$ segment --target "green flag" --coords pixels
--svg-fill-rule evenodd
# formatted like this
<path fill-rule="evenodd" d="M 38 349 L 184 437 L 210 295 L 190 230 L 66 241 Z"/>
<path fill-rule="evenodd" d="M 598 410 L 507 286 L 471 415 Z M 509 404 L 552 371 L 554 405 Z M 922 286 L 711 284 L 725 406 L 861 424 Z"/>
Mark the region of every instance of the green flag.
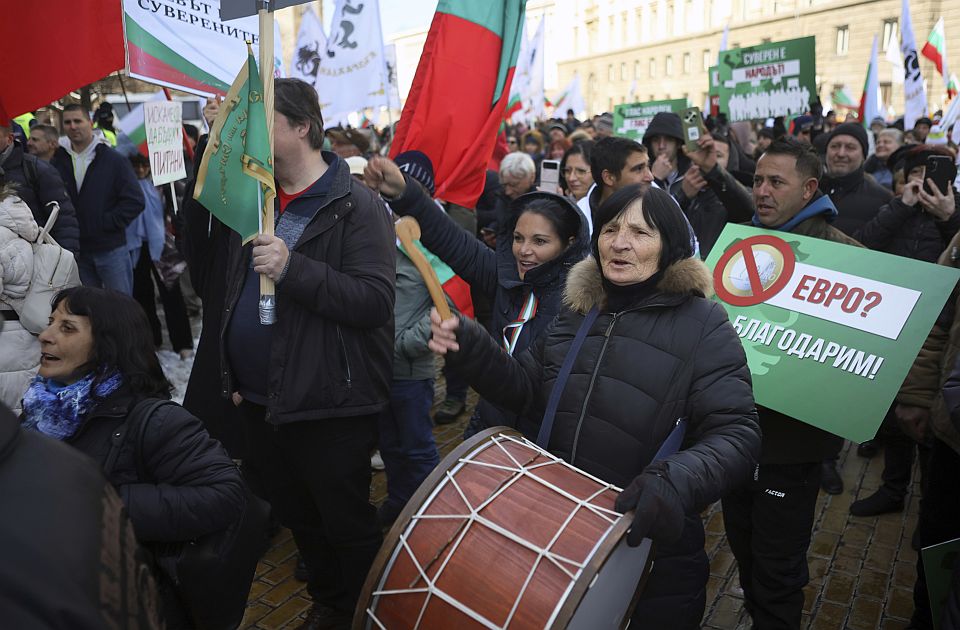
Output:
<path fill-rule="evenodd" d="M 261 232 L 262 207 L 272 202 L 276 195 L 263 94 L 263 87 L 254 56 L 248 47 L 248 59 L 233 83 L 214 123 L 198 173 L 194 197 L 222 222 L 240 235 L 244 244 Z"/>

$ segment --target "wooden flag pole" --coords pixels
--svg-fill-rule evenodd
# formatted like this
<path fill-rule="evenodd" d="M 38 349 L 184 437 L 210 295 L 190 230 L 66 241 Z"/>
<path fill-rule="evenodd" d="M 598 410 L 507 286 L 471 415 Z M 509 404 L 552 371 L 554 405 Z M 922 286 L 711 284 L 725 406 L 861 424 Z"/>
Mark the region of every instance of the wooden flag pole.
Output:
<path fill-rule="evenodd" d="M 273 131 L 274 127 L 274 17 L 270 5 L 270 0 L 263 0 L 263 5 L 259 11 L 260 49 L 260 71 L 263 88 L 263 99 L 265 110 L 272 168 L 274 143 Z M 270 325 L 276 322 L 276 295 L 275 282 L 263 273 L 260 277 L 260 290 L 259 313 L 261 325 Z M 274 235 L 274 195 L 263 195 L 261 234 Z"/>

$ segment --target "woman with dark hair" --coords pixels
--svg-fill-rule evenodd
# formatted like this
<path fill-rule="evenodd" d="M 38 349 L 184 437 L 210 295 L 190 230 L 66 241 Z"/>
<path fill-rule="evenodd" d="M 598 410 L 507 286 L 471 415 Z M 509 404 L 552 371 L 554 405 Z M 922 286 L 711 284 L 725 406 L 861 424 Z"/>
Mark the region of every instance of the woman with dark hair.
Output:
<path fill-rule="evenodd" d="M 653 567 L 633 617 L 638 626 L 653 628 L 699 628 L 704 609 L 708 569 L 700 511 L 747 478 L 759 456 L 760 438 L 748 367 L 742 346 L 721 305 L 705 298 L 713 292 L 710 272 L 694 254 L 686 223 L 674 201 L 662 190 L 629 186 L 613 194 L 596 212 L 591 256 L 575 266 L 567 277 L 563 311 L 529 349 L 511 357 L 502 352 L 474 322 L 452 318 L 441 322 L 433 310 L 431 349 L 445 356 L 482 396 L 527 418 L 542 418 L 554 386 L 559 396 L 551 432 L 540 439 L 554 454 L 606 482 L 625 488 L 616 502 L 618 511 L 636 511 L 627 542 L 637 546 L 647 536 L 656 544 Z M 557 383 L 558 374 L 581 326 L 586 334 L 565 383 Z M 685 438 L 678 452 L 655 455 L 677 426 L 686 426 Z"/>
<path fill-rule="evenodd" d="M 499 208 L 495 251 L 458 226 L 437 206 L 417 183 L 386 158 L 374 158 L 368 165 L 365 175 L 368 183 L 386 198 L 395 213 L 414 217 L 420 223 L 422 244 L 445 262 L 477 292 L 487 295 L 493 304 L 490 329 L 497 337 L 497 343 L 508 353 L 521 352 L 538 337 L 561 308 L 561 292 L 568 270 L 586 255 L 589 245 L 586 221 L 574 204 L 564 197 L 544 192 L 527 193 L 512 201 L 508 208 Z M 533 429 L 528 422 L 481 400 L 468 429 L 468 435 L 487 427 L 502 425 L 514 426 L 525 433 Z"/>
<path fill-rule="evenodd" d="M 61 291 L 54 300 L 49 326 L 39 335 L 41 354 L 39 373 L 31 383 L 23 399 L 23 426 L 74 446 L 98 462 L 124 502 L 140 542 L 147 544 L 185 542 L 222 530 L 236 521 L 245 507 L 245 497 L 239 470 L 218 442 L 209 437 L 199 420 L 174 403 L 158 407 L 150 416 L 136 419 L 139 424 L 120 433 L 136 406 L 147 399 L 169 399 L 171 387 L 157 359 L 145 314 L 135 300 L 118 292 L 86 287 L 78 287 Z M 169 577 L 158 574 L 168 628 L 191 627 Z M 114 434 L 126 435 L 120 444 L 114 445 Z"/>
<path fill-rule="evenodd" d="M 594 143 L 588 139 L 574 144 L 565 152 L 560 162 L 560 185 L 565 194 L 571 198 L 576 203 L 586 196 L 594 183 L 590 165 L 590 158 Z"/>

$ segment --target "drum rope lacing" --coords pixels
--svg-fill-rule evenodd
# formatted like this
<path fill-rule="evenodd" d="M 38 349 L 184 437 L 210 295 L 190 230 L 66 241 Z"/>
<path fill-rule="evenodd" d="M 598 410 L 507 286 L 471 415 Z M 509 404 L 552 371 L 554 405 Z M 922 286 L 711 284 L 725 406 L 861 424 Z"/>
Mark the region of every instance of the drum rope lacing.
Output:
<path fill-rule="evenodd" d="M 556 465 L 572 468 L 560 458 L 540 449 L 527 439 L 500 434 L 489 439 L 516 465 L 514 467 L 462 458 L 454 469 L 446 472 L 446 482 L 451 484 L 469 510 L 467 515 L 424 514 L 431 504 L 427 501 L 412 518 L 406 530 L 400 534 L 400 543 L 419 574 L 407 589 L 374 590 L 372 596 L 427 593 L 413 630 L 418 629 L 431 597 L 437 597 L 490 630 L 501 630 L 508 628 L 533 577 L 544 557 L 570 578 L 569 591 L 596 550 L 592 549 L 582 564 L 550 550 L 579 511 L 584 508 L 609 523 L 606 535 L 622 515 L 615 511 L 592 504 L 593 500 L 608 490 L 619 493 L 620 489 L 580 470 L 576 471 L 599 485 L 600 489 L 584 500 L 530 472 L 542 467 Z M 496 624 L 449 595 L 435 585 L 473 523 L 484 526 L 537 555 L 503 625 Z M 526 540 L 479 514 L 482 510 L 516 482 L 524 477 L 534 480 L 572 502 L 574 507 L 547 545 L 542 548 Z M 430 561 L 421 566 L 408 543 L 408 537 L 419 520 L 466 519 Z M 475 465 L 508 471 L 515 474 L 500 483 L 488 497 L 474 508 L 453 476 L 465 465 Z M 538 451 L 522 464 L 502 445 L 501 441 L 510 441 Z M 452 548 L 432 580 L 426 573 L 452 543 Z M 377 618 L 373 608 L 367 608 L 368 617 L 383 630 L 387 629 Z M 562 598 L 553 613 L 547 627 L 552 623 L 562 603 Z M 446 483 L 439 483 L 431 498 L 441 491 Z M 540 456 L 546 457 L 548 461 L 529 465 Z M 474 457 L 487 450 L 478 448 L 470 455 Z M 576 568 L 571 572 L 563 563 Z M 414 587 L 421 580 L 425 587 Z M 596 545 L 603 541 L 601 536 Z"/>

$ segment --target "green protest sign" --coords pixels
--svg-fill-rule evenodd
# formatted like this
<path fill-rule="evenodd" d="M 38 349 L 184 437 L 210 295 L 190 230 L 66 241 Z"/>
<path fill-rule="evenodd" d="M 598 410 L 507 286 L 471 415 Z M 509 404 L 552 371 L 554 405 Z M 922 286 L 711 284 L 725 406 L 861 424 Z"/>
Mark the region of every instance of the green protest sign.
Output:
<path fill-rule="evenodd" d="M 655 115 L 660 112 L 671 112 L 678 113 L 688 107 L 686 99 L 673 99 L 669 100 L 654 101 L 617 105 L 614 109 L 614 135 L 621 136 L 641 141 L 646 130 Z"/>
<path fill-rule="evenodd" d="M 960 274 L 958 270 L 813 238 L 739 225 L 727 225 L 705 263 L 713 272 L 716 299 L 724 305 L 744 347 L 752 375 L 756 403 L 858 443 L 872 439 Z"/>
<path fill-rule="evenodd" d="M 780 116 L 794 116 L 807 112 L 811 98 L 816 96 L 815 36 L 728 50 L 719 53 L 719 80 L 720 110 L 726 112 L 731 122 Z"/>
<path fill-rule="evenodd" d="M 960 538 L 921 549 L 931 611 L 935 630 L 939 630 L 941 626 L 941 617 L 944 604 L 950 594 L 952 583 L 953 569 L 960 555 Z"/>

